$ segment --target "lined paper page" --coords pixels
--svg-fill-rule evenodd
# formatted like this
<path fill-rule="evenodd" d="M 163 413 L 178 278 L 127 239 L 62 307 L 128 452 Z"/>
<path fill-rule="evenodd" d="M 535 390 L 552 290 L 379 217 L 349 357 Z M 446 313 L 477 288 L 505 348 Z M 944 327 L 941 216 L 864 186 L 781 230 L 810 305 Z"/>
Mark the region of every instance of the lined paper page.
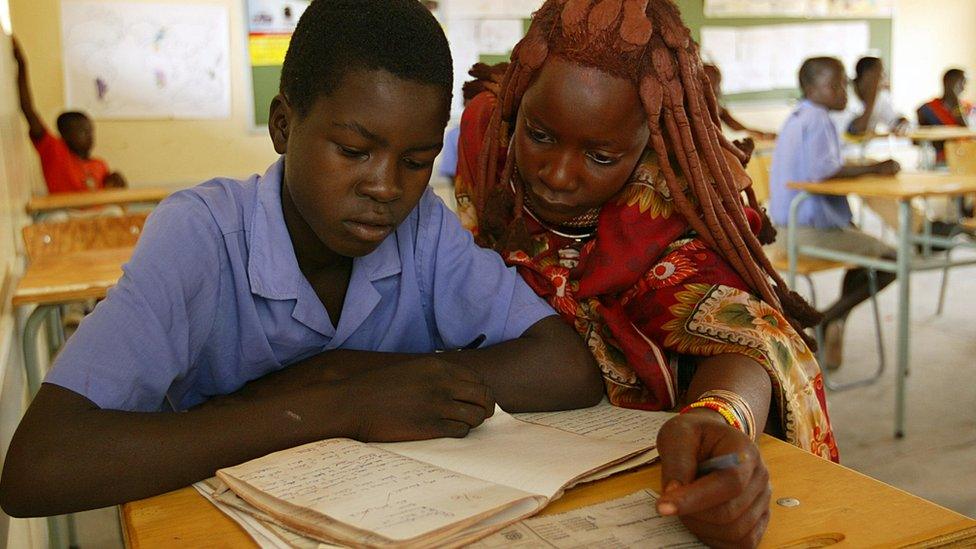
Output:
<path fill-rule="evenodd" d="M 266 456 L 238 466 L 219 471 L 217 476 L 247 500 L 249 495 L 237 489 L 241 482 L 274 498 L 308 509 L 359 529 L 371 531 L 394 540 L 409 539 L 500 508 L 509 503 L 531 497 L 525 492 L 443 469 L 349 439 L 328 439 Z"/>

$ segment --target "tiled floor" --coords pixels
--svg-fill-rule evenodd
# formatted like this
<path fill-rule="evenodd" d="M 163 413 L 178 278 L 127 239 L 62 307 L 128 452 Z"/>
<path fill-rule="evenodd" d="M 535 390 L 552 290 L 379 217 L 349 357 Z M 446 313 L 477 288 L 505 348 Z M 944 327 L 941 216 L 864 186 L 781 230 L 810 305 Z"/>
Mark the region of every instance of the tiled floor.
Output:
<path fill-rule="evenodd" d="M 945 313 L 937 318 L 934 314 L 940 276 L 938 271 L 914 275 L 912 283 L 912 370 L 908 381 L 907 436 L 899 441 L 893 437 L 896 284 L 880 295 L 889 369 L 880 382 L 872 386 L 829 395 L 830 411 L 839 441 L 844 465 L 969 516 L 976 516 L 976 349 L 976 266 L 952 271 Z M 844 365 L 835 377 L 839 381 L 871 371 L 876 361 L 873 326 L 868 307 L 862 307 L 854 312 L 848 322 Z M 80 539 L 83 547 L 122 547 L 115 509 L 108 509 L 81 514 L 78 519 Z M 823 273 L 815 277 L 819 298 L 824 302 L 837 295 L 841 271 Z"/>

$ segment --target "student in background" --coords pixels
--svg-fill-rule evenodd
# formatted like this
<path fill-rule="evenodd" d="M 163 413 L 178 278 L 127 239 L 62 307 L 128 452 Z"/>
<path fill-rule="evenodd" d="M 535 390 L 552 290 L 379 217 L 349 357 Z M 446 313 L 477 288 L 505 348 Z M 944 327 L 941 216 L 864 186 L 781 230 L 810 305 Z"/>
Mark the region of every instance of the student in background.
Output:
<path fill-rule="evenodd" d="M 732 115 L 722 103 L 722 93 L 721 89 L 722 75 L 720 70 L 715 64 L 705 64 L 704 69 L 714 94 L 719 102 L 719 116 L 721 121 L 732 130 L 744 132 L 748 133 L 750 137 L 762 140 L 772 140 L 776 138 L 776 134 L 753 129 L 747 127 L 736 119 Z"/>
<path fill-rule="evenodd" d="M 819 57 L 806 60 L 799 71 L 799 82 L 804 97 L 787 119 L 780 131 L 773 154 L 770 213 L 775 224 L 781 227 L 781 234 L 785 235 L 790 203 L 799 191 L 787 188 L 787 183 L 793 181 L 821 181 L 869 174 L 892 175 L 900 170 L 899 164 L 893 160 L 860 165 L 846 165 L 842 156 L 839 135 L 828 113 L 843 111 L 848 100 L 846 78 L 842 63 L 835 58 Z M 878 240 L 853 226 L 851 211 L 846 197 L 814 195 L 803 202 L 798 211 L 798 239 L 799 243 L 833 248 L 850 253 L 887 258 L 894 257 L 894 250 Z M 867 272 L 864 268 L 853 268 L 845 272 L 840 298 L 824 311 L 826 367 L 832 369 L 840 366 L 845 318 L 851 310 L 870 296 Z M 879 290 L 894 281 L 894 273 L 878 272 Z M 783 236 L 776 243 L 782 248 L 786 240 Z"/>
<path fill-rule="evenodd" d="M 919 107 L 917 111 L 918 122 L 920 126 L 966 126 L 976 128 L 976 109 L 968 102 L 961 98 L 967 83 L 967 77 L 963 69 L 953 68 L 945 72 L 942 79 L 944 91 L 942 96 L 935 98 Z M 937 162 L 944 163 L 945 159 L 944 150 L 944 142 L 934 142 L 937 155 Z"/>
<path fill-rule="evenodd" d="M 16 39 L 13 42 L 14 57 L 18 68 L 17 81 L 21 109 L 29 125 L 29 135 L 39 155 L 44 176 L 49 193 L 90 191 L 110 187 L 126 187 L 126 180 L 119 172 L 112 172 L 103 160 L 90 156 L 94 141 L 94 131 L 92 122 L 85 114 L 75 111 L 65 112 L 58 116 L 56 123 L 60 138 L 53 136 L 35 111 L 29 84 L 26 59 Z"/>
<path fill-rule="evenodd" d="M 213 475 L 216 469 L 316 440 L 341 436 L 366 441 L 396 441 L 465 435 L 493 413 L 496 402 L 509 411 L 550 410 L 592 406 L 601 398 L 600 374 L 581 340 L 495 253 L 479 248 L 428 184 L 449 116 L 453 75 L 448 41 L 432 14 L 415 0 L 315 0 L 308 6 L 294 33 L 282 68 L 280 93 L 273 99 L 268 127 L 275 150 L 283 156 L 263 174 L 242 181 L 220 178 L 170 196 L 152 213 L 122 279 L 65 345 L 13 437 L 0 482 L 0 502 L 9 515 L 52 515 L 111 505 L 172 490 Z"/>
<path fill-rule="evenodd" d="M 602 370 L 608 398 L 615 405 L 642 409 L 683 411 L 663 426 L 658 437 L 665 489 L 657 510 L 678 517 L 702 540 L 714 546 L 754 546 L 765 529 L 769 506 L 768 475 L 751 437 L 766 426 L 790 442 L 828 459 L 838 457 L 823 398 L 821 374 L 813 355 L 794 326 L 815 322 L 819 315 L 787 289 L 766 258 L 756 235 L 762 217 L 753 207 L 745 208 L 738 192 L 750 183 L 742 165 L 748 156 L 721 136 L 716 99 L 707 85 L 697 49 L 673 2 L 548 1 L 539 9 L 500 81 L 486 74 L 485 91 L 472 99 L 462 117 L 456 186 L 460 218 L 481 245 L 498 251 L 587 343 Z M 727 476 L 695 479 L 696 464 L 715 455 L 741 452 L 747 459 Z M 735 417 L 754 418 L 754 430 Z"/>
<path fill-rule="evenodd" d="M 906 117 L 895 109 L 892 102 L 889 79 L 882 60 L 877 57 L 864 57 L 858 60 L 855 69 L 855 77 L 852 83 L 853 94 L 848 94 L 847 106 L 842 110 L 832 113 L 832 117 L 840 135 L 848 134 L 858 136 L 886 131 L 901 135 L 908 129 L 909 123 Z"/>

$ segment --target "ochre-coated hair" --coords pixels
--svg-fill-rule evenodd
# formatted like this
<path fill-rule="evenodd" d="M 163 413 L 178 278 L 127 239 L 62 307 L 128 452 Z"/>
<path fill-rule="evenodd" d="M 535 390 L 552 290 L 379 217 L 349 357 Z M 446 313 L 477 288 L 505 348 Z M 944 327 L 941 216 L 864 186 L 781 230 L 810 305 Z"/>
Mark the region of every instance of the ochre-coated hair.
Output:
<path fill-rule="evenodd" d="M 815 325 L 821 318 L 799 295 L 789 290 L 764 253 L 759 239 L 751 231 L 724 149 L 744 163 L 749 156 L 728 141 L 721 132 L 718 103 L 704 73 L 698 50 L 676 7 L 670 0 L 547 0 L 535 15 L 525 37 L 515 48 L 498 90 L 498 106 L 489 125 L 473 184 L 483 191 L 474 193 L 477 211 L 485 212 L 486 191 L 494 181 L 509 181 L 514 171 L 514 155 L 509 155 L 499 175 L 499 154 L 506 149 L 522 97 L 549 56 L 557 56 L 635 82 L 650 128 L 649 147 L 655 152 L 678 213 L 684 216 L 699 238 L 722 255 L 757 296 L 781 310 L 802 335 L 802 327 Z M 515 223 L 521 223 L 524 198 L 520 187 L 516 187 L 514 210 Z M 751 189 L 746 190 L 748 204 L 758 212 L 762 212 Z M 676 168 L 686 178 L 687 188 L 681 183 Z M 507 231 L 512 236 L 520 231 Z M 669 158 L 677 163 L 674 169 Z"/>

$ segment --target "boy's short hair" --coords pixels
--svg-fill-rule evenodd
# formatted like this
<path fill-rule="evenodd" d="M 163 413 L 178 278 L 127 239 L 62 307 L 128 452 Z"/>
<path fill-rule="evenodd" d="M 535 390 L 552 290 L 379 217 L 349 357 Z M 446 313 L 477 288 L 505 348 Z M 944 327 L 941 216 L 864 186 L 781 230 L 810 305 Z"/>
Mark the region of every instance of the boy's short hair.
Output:
<path fill-rule="evenodd" d="M 860 80 L 868 72 L 881 65 L 883 63 L 879 57 L 867 56 L 859 59 L 856 64 L 855 69 L 855 80 Z"/>
<path fill-rule="evenodd" d="M 946 87 L 952 82 L 956 80 L 965 76 L 965 70 L 958 68 L 950 68 L 944 73 L 943 78 L 943 83 Z"/>
<path fill-rule="evenodd" d="M 801 66 L 798 76 L 800 88 L 804 90 L 811 85 L 815 85 L 821 76 L 828 70 L 839 70 L 843 71 L 843 64 L 839 59 L 832 57 L 814 57 L 805 60 Z"/>
<path fill-rule="evenodd" d="M 346 73 L 357 70 L 384 70 L 402 79 L 441 87 L 445 90 L 446 102 L 450 103 L 453 84 L 453 65 L 448 42 L 438 22 L 424 5 L 416 0 L 314 0 L 303 14 L 292 37 L 283 65 L 279 90 L 301 115 L 307 114 L 318 97 L 331 94 L 340 84 Z"/>
<path fill-rule="evenodd" d="M 59 115 L 56 120 L 56 124 L 59 134 L 64 135 L 71 124 L 81 121 L 88 121 L 89 119 L 87 115 L 79 111 L 66 111 Z"/>

